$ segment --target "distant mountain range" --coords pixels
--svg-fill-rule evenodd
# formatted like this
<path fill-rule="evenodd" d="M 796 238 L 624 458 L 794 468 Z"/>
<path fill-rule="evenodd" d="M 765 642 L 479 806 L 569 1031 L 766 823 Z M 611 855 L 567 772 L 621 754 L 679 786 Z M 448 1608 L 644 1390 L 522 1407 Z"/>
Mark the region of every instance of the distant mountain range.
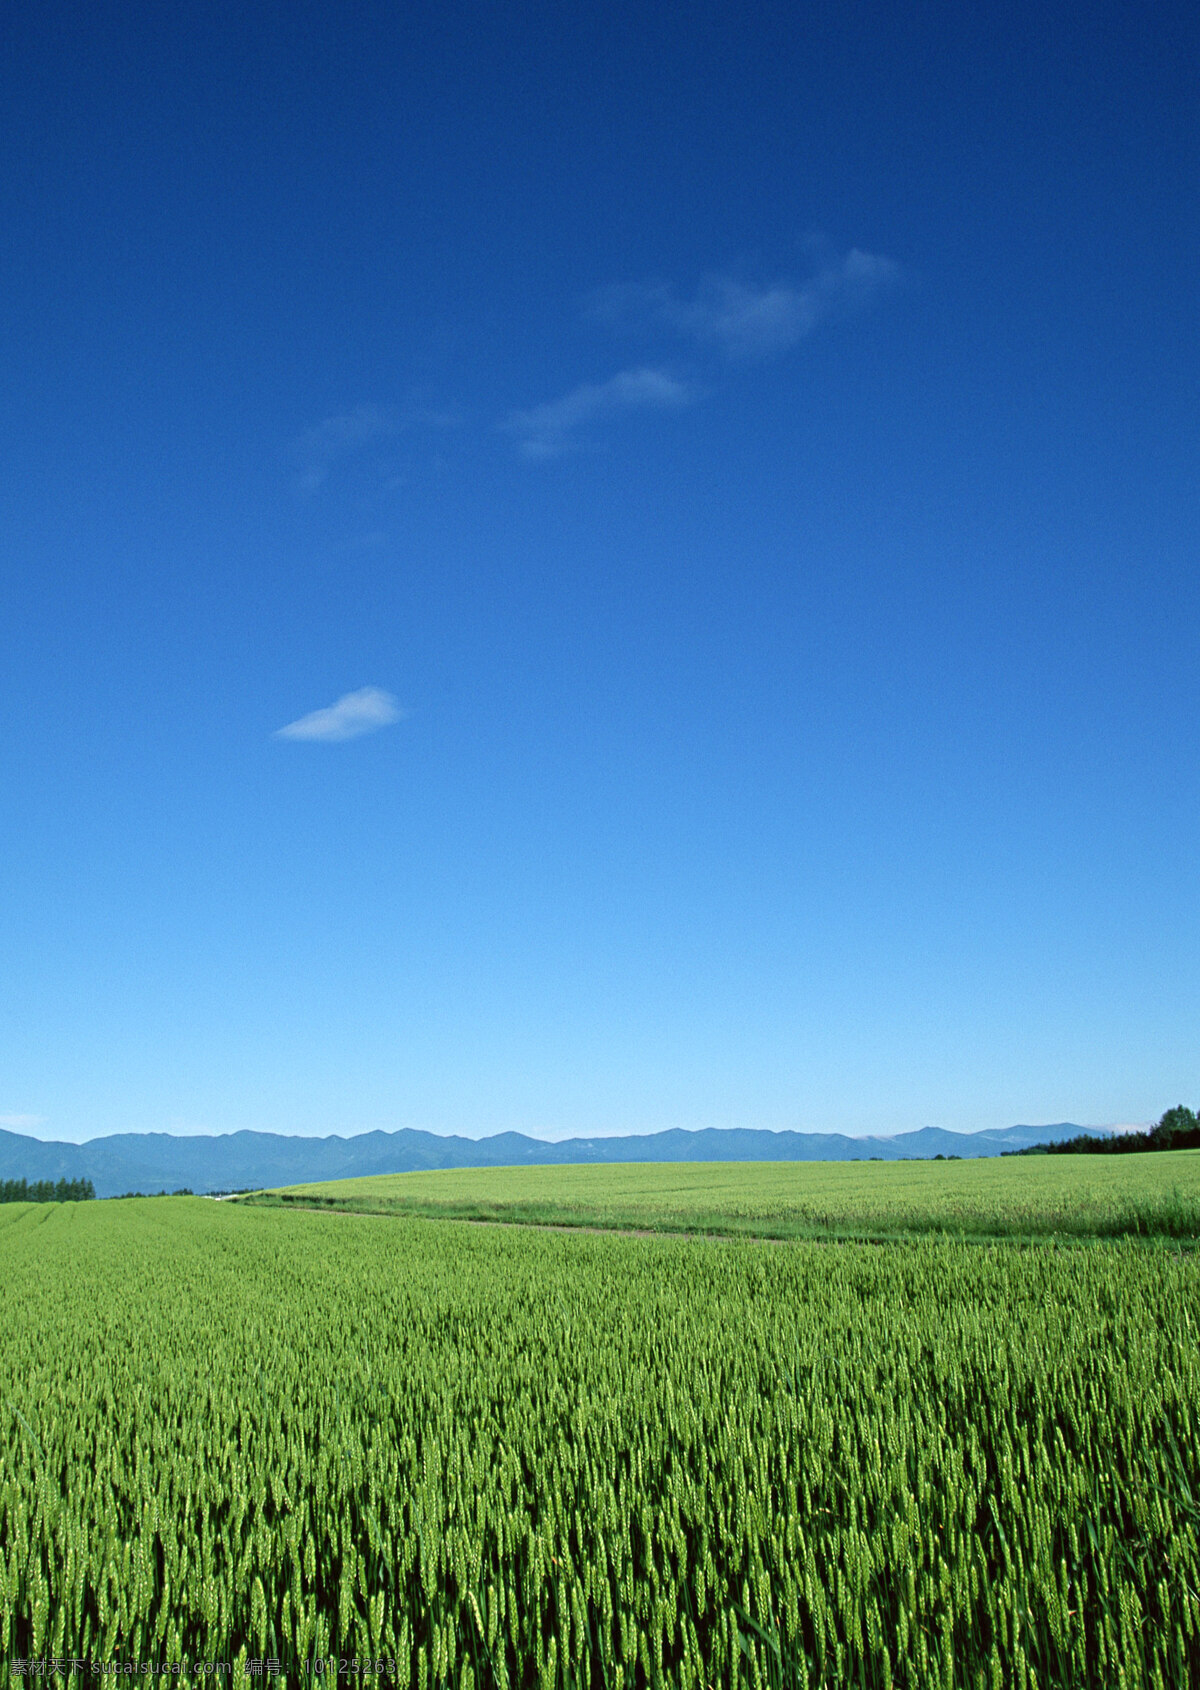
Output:
<path fill-rule="evenodd" d="M 229 1135 L 180 1137 L 159 1133 L 111 1135 L 76 1144 L 43 1141 L 0 1129 L 0 1179 L 91 1179 L 98 1198 L 133 1191 L 152 1193 L 187 1188 L 202 1193 L 422 1170 L 461 1167 L 633 1162 L 820 1161 L 929 1159 L 936 1156 L 987 1157 L 1084 1134 L 1106 1137 L 1106 1130 L 1061 1123 L 964 1134 L 930 1127 L 892 1136 L 861 1137 L 747 1129 L 672 1130 L 646 1135 L 570 1139 L 552 1144 L 512 1132 L 476 1140 L 410 1129 L 318 1138 L 241 1131 Z"/>

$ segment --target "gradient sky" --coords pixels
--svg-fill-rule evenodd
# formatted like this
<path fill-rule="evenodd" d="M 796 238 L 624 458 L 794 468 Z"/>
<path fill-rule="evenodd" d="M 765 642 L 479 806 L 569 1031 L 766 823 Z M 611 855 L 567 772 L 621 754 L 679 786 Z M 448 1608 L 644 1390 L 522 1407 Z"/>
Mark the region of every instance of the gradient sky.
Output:
<path fill-rule="evenodd" d="M 1145 1120 L 1200 1095 L 1197 533 L 1200 26 L 1188 5 L 837 4 L 196 4 L 10 6 L 2 29 L 0 319 L 4 436 L 0 573 L 0 1124 L 63 1139 L 123 1130 L 627 1132 L 708 1125 L 855 1131 Z"/>

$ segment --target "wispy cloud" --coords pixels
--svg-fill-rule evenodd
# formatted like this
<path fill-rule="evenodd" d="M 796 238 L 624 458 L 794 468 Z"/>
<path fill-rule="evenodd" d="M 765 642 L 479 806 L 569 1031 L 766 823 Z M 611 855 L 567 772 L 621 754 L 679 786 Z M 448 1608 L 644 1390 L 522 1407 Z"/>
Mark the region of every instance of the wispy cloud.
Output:
<path fill-rule="evenodd" d="M 0 1114 L 0 1128 L 6 1129 L 18 1132 L 28 1131 L 44 1123 L 46 1118 L 40 1115 L 34 1114 L 10 1113 L 12 1114 Z"/>
<path fill-rule="evenodd" d="M 585 303 L 588 316 L 618 327 L 664 327 L 699 344 L 714 347 L 729 360 L 764 358 L 789 350 L 823 321 L 864 305 L 900 277 L 899 267 L 887 258 L 854 249 L 839 258 L 826 260 L 812 276 L 801 282 L 753 283 L 724 273 L 704 277 L 691 297 L 681 296 L 669 283 L 623 284 L 599 290 Z"/>
<path fill-rule="evenodd" d="M 343 413 L 328 417 L 304 433 L 292 446 L 292 457 L 297 467 L 296 486 L 301 493 L 311 494 L 319 489 L 337 465 L 355 457 L 366 449 L 406 431 L 426 429 L 441 430 L 452 428 L 461 421 L 456 411 L 415 403 L 399 406 L 385 406 L 363 403 Z"/>
<path fill-rule="evenodd" d="M 677 410 L 689 404 L 699 395 L 694 385 L 660 369 L 641 367 L 620 372 L 604 382 L 581 384 L 561 397 L 526 410 L 513 412 L 502 426 L 516 438 L 521 455 L 534 460 L 558 456 L 579 445 L 578 432 L 594 421 L 640 410 Z"/>
<path fill-rule="evenodd" d="M 368 686 L 342 696 L 332 705 L 316 710 L 277 730 L 274 737 L 292 740 L 331 743 L 345 741 L 377 730 L 400 720 L 408 714 L 391 693 L 377 687 Z"/>
<path fill-rule="evenodd" d="M 319 488 L 337 463 L 353 455 L 368 444 L 395 433 L 400 425 L 393 410 L 371 404 L 361 404 L 347 412 L 328 417 L 305 433 L 294 445 L 294 455 L 298 465 L 297 484 L 300 491 L 311 494 Z"/>

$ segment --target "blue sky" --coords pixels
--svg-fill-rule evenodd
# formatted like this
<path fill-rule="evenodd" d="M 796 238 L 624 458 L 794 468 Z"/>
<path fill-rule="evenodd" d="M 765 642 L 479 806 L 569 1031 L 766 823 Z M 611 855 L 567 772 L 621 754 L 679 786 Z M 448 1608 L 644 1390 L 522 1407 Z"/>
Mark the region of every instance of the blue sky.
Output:
<path fill-rule="evenodd" d="M 1197 575 L 1197 19 L 1188 7 L 661 5 L 66 5 L 50 0 L 5 20 L 0 318 L 5 436 L 0 574 L 0 1124 L 64 1139 L 122 1130 L 625 1132 L 712 1125 L 854 1131 L 1144 1120 L 1200 1095 Z"/>

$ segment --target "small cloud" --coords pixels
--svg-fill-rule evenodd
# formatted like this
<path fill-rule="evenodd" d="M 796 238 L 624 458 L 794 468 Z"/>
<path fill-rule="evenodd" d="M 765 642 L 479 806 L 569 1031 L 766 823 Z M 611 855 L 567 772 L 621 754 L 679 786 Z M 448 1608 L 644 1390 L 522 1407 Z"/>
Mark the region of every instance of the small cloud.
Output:
<path fill-rule="evenodd" d="M 13 1114 L 0 1114 L 0 1128 L 6 1129 L 18 1132 L 29 1131 L 43 1124 L 46 1119 L 43 1115 L 32 1114 L 11 1113 Z"/>
<path fill-rule="evenodd" d="M 517 438 L 520 454 L 534 460 L 557 457 L 577 446 L 577 430 L 596 420 L 638 410 L 670 410 L 683 408 L 698 396 L 694 386 L 656 368 L 639 368 L 623 371 L 604 382 L 580 385 L 558 399 L 510 415 L 503 427 Z"/>
<path fill-rule="evenodd" d="M 374 731 L 403 719 L 408 713 L 388 691 L 368 686 L 342 696 L 332 705 L 312 712 L 276 731 L 273 737 L 304 741 L 331 743 L 349 740 Z"/>
<path fill-rule="evenodd" d="M 400 423 L 393 412 L 377 405 L 362 404 L 347 412 L 329 417 L 306 432 L 295 444 L 294 453 L 299 466 L 297 485 L 301 492 L 314 493 L 323 483 L 334 465 L 375 440 L 395 433 Z"/>
<path fill-rule="evenodd" d="M 691 298 L 681 297 L 668 283 L 624 284 L 599 290 L 586 302 L 587 315 L 616 327 L 660 325 L 701 344 L 715 347 L 730 361 L 768 357 L 787 351 L 810 333 L 820 322 L 862 305 L 899 278 L 899 267 L 887 258 L 854 249 L 840 258 L 827 260 L 813 276 L 798 285 L 784 281 L 761 285 L 718 273 L 704 277 Z"/>
<path fill-rule="evenodd" d="M 318 491 L 336 465 L 353 457 L 372 444 L 410 430 L 446 430 L 456 427 L 461 420 L 456 411 L 415 403 L 399 407 L 386 407 L 373 404 L 361 404 L 346 412 L 328 417 L 305 433 L 293 444 L 292 455 L 298 467 L 296 485 L 300 492 L 310 494 Z"/>

